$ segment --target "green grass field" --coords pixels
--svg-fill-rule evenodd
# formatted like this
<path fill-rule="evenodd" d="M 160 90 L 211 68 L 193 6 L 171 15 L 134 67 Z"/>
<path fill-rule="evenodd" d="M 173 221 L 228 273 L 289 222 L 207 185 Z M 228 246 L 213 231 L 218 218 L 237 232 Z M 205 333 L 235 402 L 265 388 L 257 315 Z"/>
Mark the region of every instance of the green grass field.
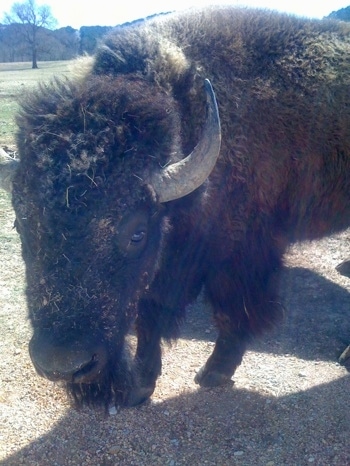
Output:
<path fill-rule="evenodd" d="M 4 63 L 0 63 L 0 146 L 3 147 L 7 146 L 11 147 L 15 145 L 15 140 L 14 136 L 16 130 L 14 116 L 17 110 L 17 98 L 29 88 L 35 86 L 38 82 L 47 81 L 52 77 L 64 74 L 67 75 L 71 72 L 71 61 L 56 61 L 54 62 L 38 62 L 39 69 L 32 69 L 30 62 Z"/>
<path fill-rule="evenodd" d="M 54 62 L 39 62 L 39 69 L 35 70 L 31 69 L 31 63 L 0 63 L 0 147 L 12 149 L 15 149 L 15 134 L 16 130 L 15 121 L 15 114 L 17 110 L 17 98 L 24 92 L 31 87 L 35 86 L 38 82 L 47 81 L 52 77 L 64 74 L 68 75 L 71 71 L 71 61 L 58 61 Z M 14 218 L 9 194 L 0 189 L 0 257 L 16 257 L 15 252 L 19 250 L 18 236 L 12 227 Z"/>

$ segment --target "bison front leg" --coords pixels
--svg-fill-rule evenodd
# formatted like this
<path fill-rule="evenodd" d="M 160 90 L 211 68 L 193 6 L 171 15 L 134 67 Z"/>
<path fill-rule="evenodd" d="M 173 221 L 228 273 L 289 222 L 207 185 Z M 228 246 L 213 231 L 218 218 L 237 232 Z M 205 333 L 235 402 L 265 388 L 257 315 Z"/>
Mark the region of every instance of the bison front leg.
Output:
<path fill-rule="evenodd" d="M 195 382 L 202 386 L 211 387 L 231 383 L 231 378 L 241 362 L 249 340 L 274 323 L 279 316 L 283 315 L 283 309 L 279 301 L 276 297 L 276 291 L 278 287 L 280 264 L 279 257 L 271 254 L 260 270 L 253 260 L 249 262 L 248 254 L 245 258 L 244 266 L 236 268 L 240 271 L 239 275 L 234 274 L 229 264 L 225 264 L 208 278 L 206 285 L 206 292 L 214 310 L 214 317 L 219 332 L 213 353 L 204 366 L 200 369 L 195 378 Z"/>
<path fill-rule="evenodd" d="M 233 383 L 231 378 L 242 360 L 247 345 L 248 339 L 245 331 L 236 331 L 232 330 L 232 325 L 230 324 L 228 316 L 222 315 L 215 320 L 220 321 L 219 328 L 219 333 L 214 350 L 204 366 L 198 371 L 195 377 L 195 382 L 204 387 L 213 387 Z"/>
<path fill-rule="evenodd" d="M 151 301 L 141 301 L 139 309 L 139 314 L 136 322 L 137 346 L 134 363 L 134 373 L 135 385 L 131 391 L 128 398 L 128 406 L 135 406 L 144 402 L 151 396 L 155 388 L 157 378 L 161 373 L 161 335 L 156 314 L 157 314 L 157 306 Z"/>

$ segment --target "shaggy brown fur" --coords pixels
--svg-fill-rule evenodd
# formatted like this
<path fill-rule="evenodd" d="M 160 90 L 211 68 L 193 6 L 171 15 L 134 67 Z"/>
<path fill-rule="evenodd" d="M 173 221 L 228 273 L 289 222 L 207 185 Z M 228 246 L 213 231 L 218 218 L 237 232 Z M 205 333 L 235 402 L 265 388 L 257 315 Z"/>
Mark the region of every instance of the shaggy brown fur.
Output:
<path fill-rule="evenodd" d="M 90 71 L 72 80 L 46 85 L 27 97 L 18 120 L 18 142 L 21 160 L 14 184 L 13 199 L 27 270 L 29 311 L 34 330 L 30 353 L 39 373 L 53 379 L 64 379 L 77 402 L 135 405 L 151 395 L 161 368 L 160 338 L 175 338 L 187 304 L 194 300 L 203 286 L 212 305 L 219 334 L 213 354 L 195 378 L 204 387 L 227 383 L 240 363 L 250 337 L 258 334 L 276 320 L 282 309 L 276 297 L 282 255 L 292 241 L 317 238 L 350 226 L 350 26 L 343 23 L 307 20 L 273 12 L 231 8 L 211 8 L 170 15 L 138 26 L 117 29 L 107 37 L 93 60 Z M 204 78 L 210 79 L 216 92 L 222 124 L 222 146 L 219 159 L 209 179 L 190 196 L 161 205 L 155 192 L 145 181 L 151 171 L 180 159 L 192 150 L 199 139 L 205 119 Z M 139 344 L 134 364 L 129 364 L 125 355 L 124 336 L 135 320 Z M 76 356 L 78 363 L 72 370 L 67 367 Z M 92 341 L 80 349 L 88 334 Z"/>

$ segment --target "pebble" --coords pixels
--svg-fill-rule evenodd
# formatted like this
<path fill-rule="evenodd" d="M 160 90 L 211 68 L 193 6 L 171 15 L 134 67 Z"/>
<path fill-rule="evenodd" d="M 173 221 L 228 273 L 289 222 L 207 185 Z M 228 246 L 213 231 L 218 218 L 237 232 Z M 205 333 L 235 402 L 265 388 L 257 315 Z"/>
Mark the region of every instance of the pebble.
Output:
<path fill-rule="evenodd" d="M 234 454 L 234 456 L 238 457 L 243 455 L 245 453 L 242 451 L 235 451 Z"/>
<path fill-rule="evenodd" d="M 113 454 L 117 454 L 120 450 L 120 447 L 118 446 L 113 446 L 109 449 L 109 453 Z"/>
<path fill-rule="evenodd" d="M 118 411 L 116 407 L 115 406 L 111 406 L 110 408 L 109 406 L 109 414 L 112 415 L 116 415 Z"/>

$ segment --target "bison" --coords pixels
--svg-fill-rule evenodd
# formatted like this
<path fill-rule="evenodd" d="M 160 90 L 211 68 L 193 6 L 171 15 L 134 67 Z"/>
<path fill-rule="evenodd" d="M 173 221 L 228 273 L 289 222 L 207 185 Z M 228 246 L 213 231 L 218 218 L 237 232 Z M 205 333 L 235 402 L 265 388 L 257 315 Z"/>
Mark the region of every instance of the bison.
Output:
<path fill-rule="evenodd" d="M 134 406 L 150 398 L 161 370 L 161 341 L 176 339 L 188 305 L 203 291 L 212 308 L 218 334 L 213 353 L 194 379 L 201 386 L 210 387 L 229 383 L 251 339 L 273 324 L 283 312 L 278 296 L 278 284 L 284 251 L 293 242 L 322 237 L 350 226 L 350 26 L 341 22 L 303 19 L 270 11 L 228 7 L 213 7 L 172 14 L 115 30 L 106 37 L 93 57 L 78 61 L 75 76 L 45 84 L 24 96 L 17 119 L 19 162 L 4 163 L 5 184 L 12 189 L 12 197 L 26 270 L 28 311 L 34 334 L 28 348 L 37 373 L 53 381 L 63 381 L 76 404 Z M 130 358 L 125 338 L 133 325 L 138 338 L 134 358 Z"/>

